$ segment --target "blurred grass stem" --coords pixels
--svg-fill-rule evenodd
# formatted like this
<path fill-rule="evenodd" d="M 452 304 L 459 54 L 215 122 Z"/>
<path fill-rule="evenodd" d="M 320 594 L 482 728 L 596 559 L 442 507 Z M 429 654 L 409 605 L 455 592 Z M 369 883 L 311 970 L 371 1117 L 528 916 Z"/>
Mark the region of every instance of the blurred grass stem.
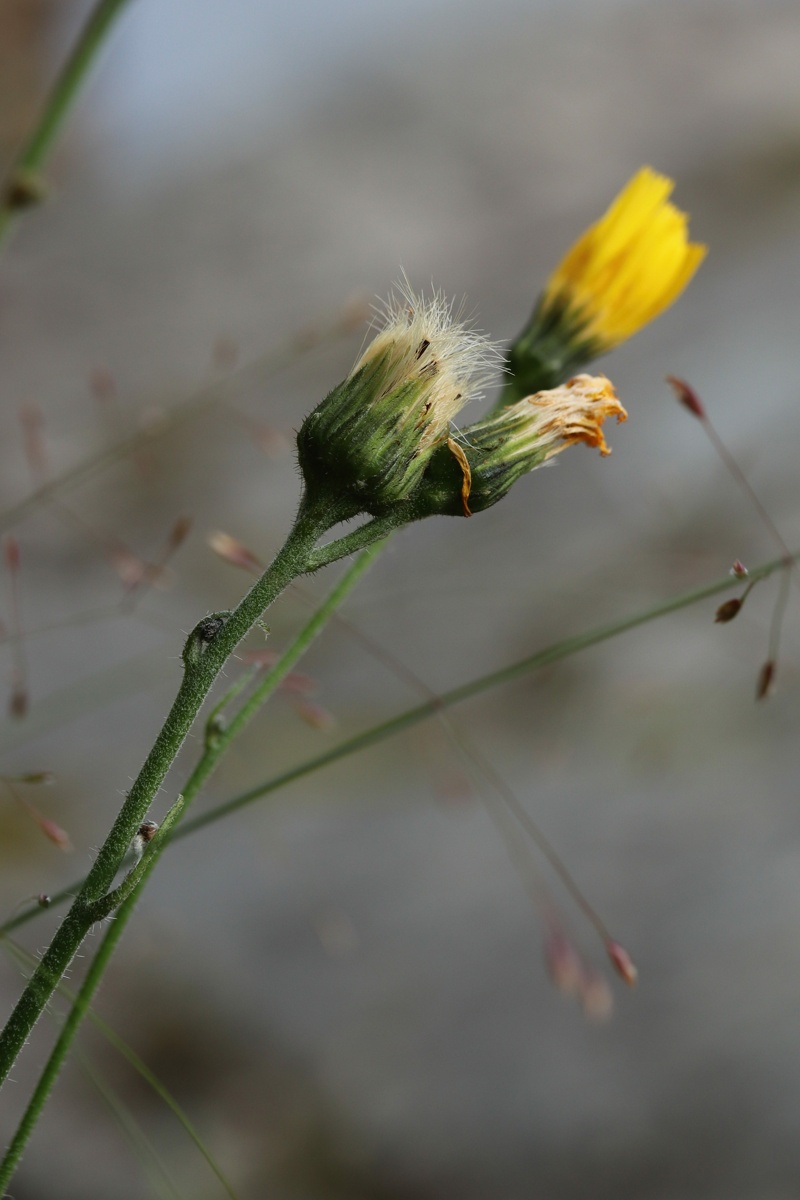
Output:
<path fill-rule="evenodd" d="M 183 679 L 174 703 L 84 883 L 0 1035 L 0 1083 L 4 1080 L 57 984 L 93 923 L 108 915 L 108 891 L 151 804 L 222 667 L 246 633 L 259 621 L 264 611 L 291 582 L 309 570 L 313 548 L 318 539 L 343 518 L 332 504 L 314 505 L 304 497 L 292 530 L 277 556 L 231 614 L 214 614 L 198 623 L 187 639 L 183 654 L 185 669 Z M 364 543 L 373 540 L 367 532 Z"/>
<path fill-rule="evenodd" d="M 227 749 L 286 676 L 365 572 L 380 549 L 379 543 L 362 553 L 350 566 L 289 647 L 265 676 L 228 724 L 210 726 L 219 719 L 219 705 L 212 713 L 206 728 L 205 749 L 168 816 L 142 858 L 131 870 L 118 888 L 91 906 L 94 921 L 114 911 L 114 916 L 97 951 L 10 1145 L 0 1165 L 0 1193 L 5 1189 L 17 1166 L 118 942 L 123 934 L 138 897 L 181 815 L 199 792 Z M 55 944 L 73 914 L 71 909 L 50 948 Z M 76 905 L 86 893 L 93 871 L 82 886 Z M 50 955 L 50 949 L 32 978 L 32 984 Z M 252 590 L 256 590 L 270 572 L 270 568 Z M 123 856 L 129 842 L 123 844 Z"/>
<path fill-rule="evenodd" d="M 182 821 L 170 840 L 179 840 L 219 821 L 236 811 L 296 781 L 437 715 L 440 711 L 484 693 L 627 632 L 721 594 L 735 586 L 735 581 L 727 573 L 723 578 L 615 622 L 557 642 L 546 648 L 498 670 L 473 678 L 460 685 L 344 741 L 327 751 L 259 784 L 193 818 Z M 40 915 L 44 910 L 34 903 L 0 925 L 0 936 L 5 936 Z M 766 578 L 785 567 L 785 557 L 749 569 L 750 585 Z M 55 905 L 75 894 L 81 884 L 77 883 L 50 896 Z M 799 550 L 792 554 L 792 561 L 800 560 Z"/>
<path fill-rule="evenodd" d="M 130 0 L 99 0 L 92 10 L 48 96 L 38 122 L 16 157 L 0 191 L 0 246 L 5 239 L 18 216 L 40 200 L 42 189 L 40 174 L 111 27 Z"/>

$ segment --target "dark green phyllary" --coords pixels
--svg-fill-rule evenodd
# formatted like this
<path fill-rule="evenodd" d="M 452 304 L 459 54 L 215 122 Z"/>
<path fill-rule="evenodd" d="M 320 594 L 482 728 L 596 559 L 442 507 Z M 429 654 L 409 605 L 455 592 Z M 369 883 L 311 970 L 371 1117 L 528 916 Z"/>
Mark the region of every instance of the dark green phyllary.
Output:
<path fill-rule="evenodd" d="M 330 498 L 351 517 L 363 512 L 380 516 L 408 501 L 418 486 L 435 450 L 447 441 L 454 417 L 491 377 L 498 363 L 498 353 L 485 337 L 467 325 L 440 294 L 422 300 L 405 285 L 386 304 L 381 314 L 381 328 L 346 379 L 329 393 L 304 422 L 298 434 L 298 457 L 309 495 Z"/>

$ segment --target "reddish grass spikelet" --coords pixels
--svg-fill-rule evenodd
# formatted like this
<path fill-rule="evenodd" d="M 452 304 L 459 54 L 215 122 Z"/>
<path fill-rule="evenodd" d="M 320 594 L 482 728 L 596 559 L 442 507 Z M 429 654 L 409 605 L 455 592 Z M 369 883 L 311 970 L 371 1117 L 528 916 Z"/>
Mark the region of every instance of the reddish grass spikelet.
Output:
<path fill-rule="evenodd" d="M 695 390 L 685 381 L 673 375 L 667 375 L 666 380 L 672 387 L 679 402 L 693 415 L 701 420 L 706 420 L 706 412 Z"/>
<path fill-rule="evenodd" d="M 21 797 L 10 785 L 10 781 L 6 780 L 9 792 L 31 818 L 45 837 L 65 853 L 71 853 L 73 849 L 72 843 L 68 834 L 58 823 L 42 814 L 31 802 Z"/>
<path fill-rule="evenodd" d="M 759 672 L 756 690 L 756 699 L 761 700 L 766 698 L 773 693 L 776 670 L 776 662 L 770 658 L 764 663 Z"/>
<path fill-rule="evenodd" d="M 544 943 L 544 952 L 545 962 L 551 981 L 558 991 L 565 995 L 580 994 L 584 977 L 584 964 L 576 948 L 560 926 L 551 925 L 547 931 Z"/>
<path fill-rule="evenodd" d="M 215 531 L 209 535 L 207 540 L 210 548 L 221 558 L 232 565 L 248 571 L 254 574 L 260 574 L 264 568 L 259 560 L 242 542 L 223 531 Z"/>
<path fill-rule="evenodd" d="M 66 831 L 54 821 L 31 809 L 31 814 L 45 837 L 65 853 L 70 853 L 74 850 L 70 837 Z"/>
<path fill-rule="evenodd" d="M 193 521 L 191 517 L 185 515 L 177 518 L 170 531 L 167 542 L 167 553 L 171 555 L 178 550 L 188 537 L 192 527 Z"/>
<path fill-rule="evenodd" d="M 293 699 L 292 706 L 297 715 L 311 727 L 321 732 L 328 732 L 336 726 L 336 720 L 333 714 L 314 701 L 307 699 Z"/>
<path fill-rule="evenodd" d="M 316 728 L 328 729 L 335 725 L 335 718 L 326 710 L 313 703 L 310 698 L 319 691 L 319 683 L 315 678 L 303 672 L 289 672 L 279 684 L 278 690 L 285 695 L 291 696 L 294 709 L 303 719 Z M 244 651 L 240 656 L 243 663 L 258 666 L 265 670 L 272 668 L 279 659 L 279 652 L 270 649 L 263 648 Z"/>
<path fill-rule="evenodd" d="M 281 687 L 285 692 L 292 693 L 302 696 L 313 696 L 319 689 L 319 683 L 311 676 L 302 672 L 290 672 L 282 682 Z"/>
<path fill-rule="evenodd" d="M 579 990 L 579 998 L 584 1015 L 592 1023 L 602 1023 L 610 1019 L 613 1013 L 614 1002 L 610 985 L 604 975 L 594 968 L 590 967 L 584 970 Z"/>
<path fill-rule="evenodd" d="M 743 605 L 743 598 L 734 597 L 722 603 L 717 609 L 715 613 L 715 623 L 727 623 L 733 620 L 737 616 Z"/>
<path fill-rule="evenodd" d="M 150 566 L 126 546 L 119 544 L 109 548 L 106 557 L 121 581 L 126 591 L 136 590 L 150 575 Z"/>
<path fill-rule="evenodd" d="M 638 970 L 629 953 L 620 943 L 612 939 L 608 939 L 605 944 L 605 948 L 614 970 L 628 986 L 635 986 L 638 979 Z"/>
<path fill-rule="evenodd" d="M 741 579 L 746 579 L 749 575 L 749 571 L 739 559 L 736 559 L 732 565 L 730 573 L 734 578 Z"/>
<path fill-rule="evenodd" d="M 273 426 L 254 424 L 251 428 L 251 433 L 257 445 L 267 457 L 273 459 L 285 457 L 291 448 L 290 439 L 282 432 Z"/>
<path fill-rule="evenodd" d="M 5 564 L 9 572 L 13 575 L 19 571 L 21 563 L 21 558 L 19 544 L 16 538 L 13 534 L 7 534 L 4 540 L 4 558 Z"/>

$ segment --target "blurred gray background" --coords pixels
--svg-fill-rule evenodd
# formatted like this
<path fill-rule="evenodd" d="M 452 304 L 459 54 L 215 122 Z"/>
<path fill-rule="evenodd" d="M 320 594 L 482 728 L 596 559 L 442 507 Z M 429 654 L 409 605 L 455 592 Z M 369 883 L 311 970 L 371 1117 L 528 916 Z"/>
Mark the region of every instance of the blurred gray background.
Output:
<path fill-rule="evenodd" d="M 266 560 L 283 539 L 299 490 L 288 441 L 305 413 L 354 363 L 364 323 L 268 369 L 238 370 L 306 330 L 334 324 L 354 298 L 384 295 L 402 267 L 415 285 L 467 297 L 481 327 L 502 341 L 519 330 L 549 269 L 643 162 L 669 174 L 709 259 L 676 307 L 603 363 L 630 414 L 607 462 L 579 447 L 474 521 L 432 520 L 397 537 L 346 606 L 345 616 L 437 691 L 724 575 L 736 556 L 753 565 L 776 555 L 768 533 L 663 381 L 668 372 L 689 377 L 789 543 L 799 543 L 800 9 L 796 2 L 531 2 L 281 3 L 137 0 L 118 24 L 51 166 L 51 202 L 25 219 L 0 263 L 0 504 L 3 510 L 211 385 L 225 395 L 15 521 L 29 712 L 0 731 L 5 776 L 47 768 L 58 776 L 52 788 L 16 790 L 69 832 L 75 853 L 62 855 L 7 789 L 0 796 L 0 912 L 85 872 L 175 693 L 182 636 L 205 612 L 235 603 L 248 579 L 209 550 L 206 535 L 222 528 Z M 469 1200 L 796 1197 L 800 1175 L 800 810 L 797 725 L 800 630 L 795 590 L 783 630 L 776 696 L 756 706 L 776 581 L 758 587 L 736 623 L 715 627 L 711 600 L 460 707 L 458 726 L 514 788 L 641 969 L 636 992 L 614 985 L 615 1018 L 599 1027 L 550 987 L 542 960 L 542 922 L 474 783 L 436 722 L 312 777 L 177 845 L 162 862 L 98 1000 L 98 1009 L 176 1095 L 245 1199 Z M 315 730 L 279 695 L 216 775 L 200 805 L 217 803 L 419 701 L 419 695 L 341 628 L 331 627 L 303 663 L 336 727 Z M 13 1189 L 15 1200 L 129 1200 L 163 1194 L 75 1060 L 66 1071 Z M 88 4 L 5 0 L 0 15 L 4 153 L 16 146 Z M 132 1070 L 88 1028 L 81 1048 L 145 1128 L 183 1195 L 212 1200 L 223 1193 L 180 1127 Z M 192 516 L 193 534 L 132 612 L 92 616 L 123 597 L 120 569 L 135 556 L 154 562 L 179 514 Z M 283 646 L 336 576 L 336 567 L 285 598 L 270 616 L 272 646 Z M 53 1035 L 43 1023 L 2 1099 L 4 1140 Z M 561 913 L 587 958 L 603 969 L 602 947 L 554 884 Z M 46 913 L 20 940 L 38 952 L 58 917 Z M 3 1006 L 19 992 L 20 968 L 1 962 Z M 191 764 L 195 742 L 165 789 L 163 808 Z M 5 646 L 4 680 L 10 688 L 15 659 Z M 7 571 L 1 616 L 12 623 Z"/>

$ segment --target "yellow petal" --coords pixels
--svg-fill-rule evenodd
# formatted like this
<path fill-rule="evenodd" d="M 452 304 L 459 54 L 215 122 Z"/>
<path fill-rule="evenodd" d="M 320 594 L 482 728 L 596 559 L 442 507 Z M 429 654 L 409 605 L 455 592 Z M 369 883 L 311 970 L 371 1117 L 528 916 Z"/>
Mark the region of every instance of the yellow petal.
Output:
<path fill-rule="evenodd" d="M 668 200 L 674 186 L 673 181 L 645 166 L 626 185 L 601 219 L 584 232 L 550 277 L 544 293 L 545 307 L 556 303 L 563 306 L 581 322 L 581 336 L 590 339 L 606 350 L 631 336 L 670 305 L 690 281 L 706 253 L 706 247 L 688 242 L 688 217 Z"/>

